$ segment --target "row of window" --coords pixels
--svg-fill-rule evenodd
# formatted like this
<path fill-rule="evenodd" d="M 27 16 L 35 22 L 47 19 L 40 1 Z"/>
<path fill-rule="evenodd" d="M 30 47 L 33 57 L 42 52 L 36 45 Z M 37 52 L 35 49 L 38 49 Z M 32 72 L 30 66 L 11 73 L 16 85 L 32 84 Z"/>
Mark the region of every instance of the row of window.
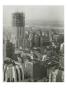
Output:
<path fill-rule="evenodd" d="M 16 66 L 9 67 L 8 65 L 7 68 L 4 68 L 4 81 L 7 81 L 7 82 L 15 82 L 16 81 L 16 82 L 22 81 L 24 79 L 24 72 L 22 71 L 22 68 L 19 67 L 18 65 L 16 69 Z M 9 69 L 11 68 L 12 70 Z M 15 69 L 13 70 L 13 68 Z M 8 68 L 8 69 L 7 69 Z M 6 69 L 6 70 L 5 70 Z M 11 74 L 11 75 L 10 75 Z"/>

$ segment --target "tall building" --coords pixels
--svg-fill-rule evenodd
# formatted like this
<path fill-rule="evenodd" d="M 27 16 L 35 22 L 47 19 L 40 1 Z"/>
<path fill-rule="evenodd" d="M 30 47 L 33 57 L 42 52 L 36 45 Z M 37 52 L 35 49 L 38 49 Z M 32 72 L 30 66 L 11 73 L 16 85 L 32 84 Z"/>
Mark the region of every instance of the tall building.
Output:
<path fill-rule="evenodd" d="M 13 26 L 16 27 L 17 31 L 17 33 L 16 37 L 17 35 L 16 39 L 17 37 L 16 42 L 17 48 L 21 48 L 20 47 L 24 48 L 24 43 L 25 33 L 24 29 L 25 25 L 25 17 L 23 11 L 22 13 L 18 12 L 14 12 L 16 13 L 13 13 Z"/>

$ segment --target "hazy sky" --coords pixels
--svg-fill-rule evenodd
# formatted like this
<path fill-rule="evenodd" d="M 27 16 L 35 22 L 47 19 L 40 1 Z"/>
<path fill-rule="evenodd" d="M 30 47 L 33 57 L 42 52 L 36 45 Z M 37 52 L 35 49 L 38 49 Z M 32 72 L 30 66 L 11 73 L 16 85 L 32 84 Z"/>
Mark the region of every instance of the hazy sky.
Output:
<path fill-rule="evenodd" d="M 55 21 L 63 21 L 64 19 L 64 7 L 62 6 L 4 6 L 3 9 L 3 17 L 4 25 L 9 26 L 13 23 L 11 23 L 12 21 L 12 13 L 17 12 L 17 11 L 20 12 L 24 12 L 25 16 L 25 19 L 28 20 L 44 20 L 49 21 L 47 20 L 52 21 L 50 20 Z"/>

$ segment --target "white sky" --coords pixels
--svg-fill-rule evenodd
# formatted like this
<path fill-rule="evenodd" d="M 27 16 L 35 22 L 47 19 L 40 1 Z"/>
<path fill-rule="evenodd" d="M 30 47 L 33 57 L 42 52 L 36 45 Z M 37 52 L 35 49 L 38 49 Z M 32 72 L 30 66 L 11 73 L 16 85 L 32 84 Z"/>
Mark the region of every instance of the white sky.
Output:
<path fill-rule="evenodd" d="M 28 20 L 43 20 L 52 21 L 50 20 L 55 21 L 63 21 L 64 19 L 64 7 L 62 6 L 4 6 L 3 11 L 3 17 L 4 25 L 8 25 L 7 26 L 11 25 L 12 19 L 12 13 L 16 12 L 16 11 L 20 12 L 24 12 L 25 14 L 25 19 Z"/>

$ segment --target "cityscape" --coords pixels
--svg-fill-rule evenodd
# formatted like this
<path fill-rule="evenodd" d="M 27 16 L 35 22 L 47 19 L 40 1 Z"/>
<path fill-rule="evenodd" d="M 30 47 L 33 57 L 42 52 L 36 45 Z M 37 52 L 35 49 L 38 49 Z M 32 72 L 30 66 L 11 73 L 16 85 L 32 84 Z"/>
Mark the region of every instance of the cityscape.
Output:
<path fill-rule="evenodd" d="M 4 6 L 3 13 L 3 81 L 6 82 L 64 82 L 64 12 L 63 6 Z"/>

